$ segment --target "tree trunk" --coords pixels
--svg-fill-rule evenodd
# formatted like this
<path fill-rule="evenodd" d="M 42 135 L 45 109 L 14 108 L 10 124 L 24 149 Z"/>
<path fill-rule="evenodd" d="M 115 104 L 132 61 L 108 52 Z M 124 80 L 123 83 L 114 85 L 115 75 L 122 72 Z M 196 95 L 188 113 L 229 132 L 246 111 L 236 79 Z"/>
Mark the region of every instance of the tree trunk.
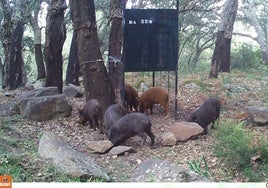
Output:
<path fill-rule="evenodd" d="M 42 79 L 44 79 L 46 76 L 45 68 L 43 58 L 42 46 L 40 42 L 40 44 L 35 43 L 34 45 L 35 53 L 35 59 L 37 67 L 37 80 Z"/>
<path fill-rule="evenodd" d="M 21 21 L 19 21 L 13 25 L 15 25 L 15 28 L 11 35 L 11 39 L 10 54 L 9 53 L 10 61 L 10 70 L 9 74 L 10 76 L 9 89 L 15 89 L 24 84 L 22 83 L 23 77 L 23 68 L 22 49 L 22 40 L 24 29 L 23 25 Z"/>
<path fill-rule="evenodd" d="M 123 69 L 123 65 L 121 61 L 121 57 L 122 35 L 122 18 L 123 4 L 122 0 L 111 0 L 110 5 L 110 11 L 111 27 L 109 39 L 109 53 L 108 57 L 109 71 L 109 77 L 111 81 L 114 90 L 116 101 L 116 102 L 121 104 L 123 99 L 121 95 L 123 92 Z"/>
<path fill-rule="evenodd" d="M 76 42 L 77 37 L 77 33 L 76 30 L 73 30 L 73 34 L 70 49 L 69 56 L 69 60 L 67 68 L 66 77 L 66 84 L 73 84 L 78 86 L 80 85 L 79 81 L 80 71 L 78 55 L 77 40 Z M 73 14 L 71 11 L 71 17 L 73 20 Z M 71 10 L 72 12 L 72 9 Z"/>
<path fill-rule="evenodd" d="M 217 78 L 218 76 L 218 71 L 225 72 L 230 72 L 230 57 L 231 41 L 234 23 L 237 12 L 238 4 L 238 0 L 226 0 L 222 14 L 222 18 L 219 27 L 215 46 L 212 58 L 211 64 L 211 68 L 209 76 L 209 78 Z"/>
<path fill-rule="evenodd" d="M 259 23 L 257 16 L 257 9 L 256 4 L 254 1 L 250 0 L 244 0 L 242 10 L 243 11 L 245 16 L 250 23 L 254 28 L 257 34 L 257 36 L 256 40 L 260 46 L 260 47 L 262 54 L 262 58 L 265 64 L 268 65 L 268 42 L 263 29 Z M 268 27 L 268 22 L 267 24 L 267 29 Z"/>
<path fill-rule="evenodd" d="M 37 67 L 37 80 L 42 79 L 46 77 L 45 67 L 44 65 L 42 49 L 41 42 L 41 29 L 38 24 L 38 15 L 40 10 L 41 2 L 42 1 L 38 1 L 37 3 L 36 1 L 36 10 L 35 8 L 33 17 L 30 18 L 30 23 L 33 29 L 34 33 L 34 43 L 35 55 L 35 59 Z"/>
<path fill-rule="evenodd" d="M 11 41 L 12 22 L 11 20 L 12 16 L 12 12 L 9 3 L 8 4 L 7 0 L 1 0 L 1 6 L 3 13 L 4 21 L 3 19 L 1 34 L 1 40 L 4 50 L 4 61 L 3 70 L 2 83 L 2 87 L 3 89 L 7 87 L 9 85 L 10 77 L 9 79 L 10 74 L 9 72 L 10 64 L 10 60 L 9 56 L 10 52 L 9 53 Z"/>
<path fill-rule="evenodd" d="M 52 0 L 51 3 L 50 8 L 49 6 L 48 11 L 46 23 L 46 30 L 45 53 L 45 60 L 47 69 L 46 86 L 46 87 L 50 86 L 54 86 L 58 87 L 60 93 L 62 93 L 63 82 L 62 79 L 62 62 L 63 64 L 62 55 L 62 50 L 64 42 L 66 38 L 66 29 L 64 19 L 64 11 L 67 7 L 66 6 L 65 0 Z"/>
<path fill-rule="evenodd" d="M 77 32 L 77 38 L 78 54 L 80 66 L 83 76 L 83 84 L 85 88 L 86 100 L 87 101 L 92 98 L 96 98 L 100 103 L 102 107 L 103 113 L 114 101 L 114 96 L 113 92 L 103 60 L 100 51 L 97 30 L 95 12 L 95 8 L 94 1 L 90 0 L 71 0 L 70 3 L 73 14 L 73 22 L 74 28 Z"/>
<path fill-rule="evenodd" d="M 2 59 L 0 57 L 0 85 L 1 83 L 0 87 L 0 91 L 2 88 L 3 77 L 4 71 L 4 67 L 2 63 Z"/>

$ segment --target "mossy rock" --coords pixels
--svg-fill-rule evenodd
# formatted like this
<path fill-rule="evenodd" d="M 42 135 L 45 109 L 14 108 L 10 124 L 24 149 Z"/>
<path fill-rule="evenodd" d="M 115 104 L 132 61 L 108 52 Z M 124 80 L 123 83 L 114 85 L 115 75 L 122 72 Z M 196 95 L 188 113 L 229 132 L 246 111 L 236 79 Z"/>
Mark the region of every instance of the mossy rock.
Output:
<path fill-rule="evenodd" d="M 199 80 L 188 80 L 183 83 L 185 85 L 192 83 L 196 84 L 198 86 L 203 88 L 208 87 L 212 87 L 212 85 L 201 81 Z"/>

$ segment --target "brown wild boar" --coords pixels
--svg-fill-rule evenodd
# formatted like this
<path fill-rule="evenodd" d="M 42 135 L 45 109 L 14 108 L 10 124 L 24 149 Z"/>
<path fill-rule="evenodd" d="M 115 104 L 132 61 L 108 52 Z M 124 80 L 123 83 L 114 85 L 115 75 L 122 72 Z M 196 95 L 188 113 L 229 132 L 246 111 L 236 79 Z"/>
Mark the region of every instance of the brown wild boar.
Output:
<path fill-rule="evenodd" d="M 208 126 L 211 122 L 212 124 L 212 128 L 214 128 L 214 124 L 217 119 L 219 119 L 220 115 L 221 104 L 219 100 L 214 98 L 208 98 L 199 108 L 190 115 L 187 121 L 190 122 L 195 122 L 199 124 L 200 126 L 204 128 L 204 132 L 202 133 L 207 134 L 208 132 Z"/>
<path fill-rule="evenodd" d="M 104 116 L 104 124 L 106 128 L 106 131 L 119 119 L 125 115 L 127 114 L 125 113 L 127 113 L 125 109 L 122 105 L 118 104 L 114 104 L 110 106 L 109 106 L 107 110 L 105 111 Z"/>
<path fill-rule="evenodd" d="M 138 92 L 134 88 L 127 84 L 125 86 L 125 92 L 124 96 L 125 100 L 125 107 L 127 110 L 129 112 L 133 110 L 134 107 L 135 111 L 138 111 Z"/>
<path fill-rule="evenodd" d="M 139 103 L 140 111 L 143 112 L 147 113 L 147 109 L 150 109 L 151 113 L 152 115 L 153 113 L 153 105 L 155 104 L 159 104 L 163 107 L 165 112 L 168 117 L 169 113 L 169 97 L 168 92 L 165 88 L 161 87 L 152 87 L 141 94 Z"/>
<path fill-rule="evenodd" d="M 102 131 L 102 114 L 101 107 L 97 99 L 91 99 L 89 100 L 88 100 L 83 108 L 84 109 L 77 109 L 79 110 L 80 120 L 79 118 L 79 123 L 84 125 L 87 122 L 89 122 L 90 125 L 95 131 L 97 127 L 100 128 L 101 133 Z"/>
<path fill-rule="evenodd" d="M 148 116 L 147 116 L 143 113 L 138 112 L 135 112 L 127 114 L 118 120 L 107 130 L 107 134 L 108 138 L 113 144 L 115 147 L 129 138 L 138 135 L 142 138 L 142 142 L 141 145 L 143 146 L 146 140 L 148 134 L 151 140 L 151 146 L 154 145 L 154 141 L 155 137 L 151 130 L 151 126 L 152 126 L 151 122 Z"/>

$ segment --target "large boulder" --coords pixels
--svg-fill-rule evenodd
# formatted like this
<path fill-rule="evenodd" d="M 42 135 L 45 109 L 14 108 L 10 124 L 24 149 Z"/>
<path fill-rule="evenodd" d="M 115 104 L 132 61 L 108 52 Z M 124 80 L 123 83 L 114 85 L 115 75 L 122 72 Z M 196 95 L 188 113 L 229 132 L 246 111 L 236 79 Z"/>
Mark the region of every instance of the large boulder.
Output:
<path fill-rule="evenodd" d="M 169 163 L 169 162 L 157 159 L 150 159 L 150 160 L 143 162 L 138 166 L 136 170 L 132 176 L 130 181 L 135 182 L 210 182 L 212 181 L 208 179 L 203 177 L 192 171 L 181 166 L 177 165 L 174 163 Z"/>
<path fill-rule="evenodd" d="M 51 119 L 57 116 L 66 117 L 70 116 L 71 115 L 71 111 L 72 109 L 70 104 L 69 103 L 67 96 L 63 94 L 59 94 L 59 95 L 46 96 L 40 97 L 33 97 L 22 99 L 20 102 L 20 111 L 22 115 L 28 118 L 33 120 L 40 121 Z"/>
<path fill-rule="evenodd" d="M 7 103 L 5 104 L 0 104 L 0 116 L 9 116 L 13 115 L 18 114 L 20 113 L 19 106 L 17 103 Z"/>
<path fill-rule="evenodd" d="M 81 98 L 83 95 L 83 91 L 82 93 L 81 88 L 72 84 L 67 85 L 64 89 L 63 92 L 63 94 L 64 94 L 71 98 L 74 97 Z"/>
<path fill-rule="evenodd" d="M 268 107 L 262 107 L 248 106 L 247 108 L 246 106 L 249 116 L 250 120 L 255 124 L 260 125 L 268 125 Z"/>
<path fill-rule="evenodd" d="M 110 177 L 87 155 L 74 149 L 69 145 L 61 138 L 55 134 L 51 132 L 44 132 L 44 133 L 40 140 L 39 144 L 38 153 L 40 156 L 51 160 L 53 164 L 60 172 L 68 175 L 72 177 L 76 177 L 91 178 L 93 177 L 100 178 L 106 181 L 110 181 Z"/>
<path fill-rule="evenodd" d="M 181 121 L 183 122 L 175 122 L 169 129 L 169 131 L 173 133 L 175 136 L 177 141 L 186 141 L 186 140 L 195 138 L 202 133 L 204 129 L 198 124 L 194 122 L 185 122 Z"/>
<path fill-rule="evenodd" d="M 60 94 L 58 88 L 56 87 L 43 87 L 29 91 L 24 92 L 19 96 L 20 100 L 23 100 L 27 98 L 33 97 L 37 97 L 48 96 Z"/>

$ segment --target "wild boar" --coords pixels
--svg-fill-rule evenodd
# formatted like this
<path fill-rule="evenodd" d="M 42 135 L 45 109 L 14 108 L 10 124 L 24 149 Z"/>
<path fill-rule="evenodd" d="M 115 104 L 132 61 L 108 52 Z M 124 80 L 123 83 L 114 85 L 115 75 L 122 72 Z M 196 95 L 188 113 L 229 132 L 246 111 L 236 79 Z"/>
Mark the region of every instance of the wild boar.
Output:
<path fill-rule="evenodd" d="M 132 111 L 134 107 L 135 111 L 138 111 L 138 92 L 134 88 L 127 84 L 125 86 L 125 97 L 124 95 L 125 101 L 125 106 L 128 112 Z"/>
<path fill-rule="evenodd" d="M 95 131 L 97 127 L 100 128 L 100 129 L 102 133 L 102 112 L 101 107 L 97 99 L 91 99 L 89 100 L 88 100 L 83 108 L 84 109 L 77 109 L 79 110 L 80 120 L 79 118 L 79 123 L 84 125 L 87 122 L 89 122 L 90 125 Z"/>
<path fill-rule="evenodd" d="M 161 87 L 152 87 L 141 94 L 139 103 L 140 111 L 141 112 L 147 112 L 147 109 L 150 109 L 151 113 L 152 115 L 153 113 L 153 105 L 156 104 L 160 104 L 164 109 L 166 115 L 168 116 L 169 114 L 169 97 L 168 92 L 165 88 Z"/>
<path fill-rule="evenodd" d="M 215 98 L 208 98 L 199 108 L 190 115 L 187 121 L 190 122 L 195 122 L 199 124 L 200 126 L 204 128 L 204 132 L 202 133 L 207 134 L 208 132 L 208 126 L 211 122 L 212 124 L 212 128 L 214 128 L 214 124 L 217 119 L 219 119 L 220 115 L 221 104 L 219 100 Z"/>
<path fill-rule="evenodd" d="M 108 129 L 107 133 L 108 139 L 112 142 L 115 147 L 129 138 L 138 135 L 142 138 L 142 142 L 141 145 L 143 146 L 146 140 L 148 134 L 151 140 L 151 146 L 154 145 L 154 141 L 155 137 L 151 130 L 152 125 L 150 120 L 149 117 L 142 113 L 138 112 L 135 112 L 127 114 L 118 120 Z"/>
<path fill-rule="evenodd" d="M 124 107 L 122 105 L 118 104 L 114 104 L 110 106 L 109 107 L 105 112 L 104 115 L 104 124 L 106 128 L 106 131 L 119 119 L 125 115 L 126 115 L 126 111 Z"/>

